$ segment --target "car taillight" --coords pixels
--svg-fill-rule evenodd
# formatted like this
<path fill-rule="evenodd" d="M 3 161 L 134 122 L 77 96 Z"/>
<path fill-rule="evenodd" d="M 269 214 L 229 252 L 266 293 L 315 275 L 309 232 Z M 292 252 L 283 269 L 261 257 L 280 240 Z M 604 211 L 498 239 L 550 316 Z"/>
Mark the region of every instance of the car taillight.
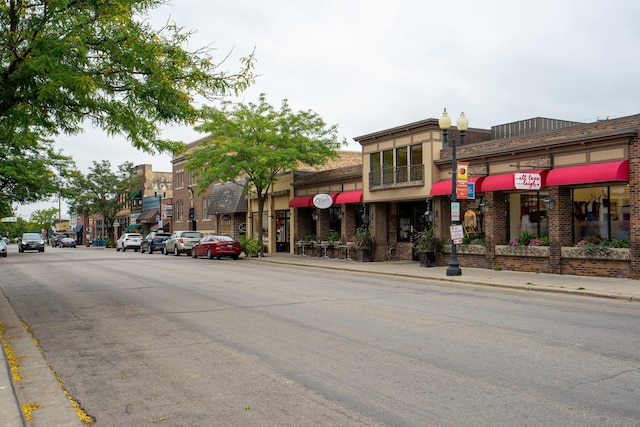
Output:
<path fill-rule="evenodd" d="M 179 238 L 179 242 L 182 243 L 184 243 L 184 239 L 183 238 Z"/>

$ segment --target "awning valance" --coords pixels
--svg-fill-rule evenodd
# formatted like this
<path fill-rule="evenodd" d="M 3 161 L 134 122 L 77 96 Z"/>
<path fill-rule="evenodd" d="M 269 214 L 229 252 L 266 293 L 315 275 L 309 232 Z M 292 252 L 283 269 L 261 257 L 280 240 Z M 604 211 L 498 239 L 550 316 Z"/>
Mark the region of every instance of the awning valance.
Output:
<path fill-rule="evenodd" d="M 298 197 L 294 197 L 294 198 L 290 200 L 289 205 L 290 208 L 311 207 L 313 207 L 313 197 L 315 196 L 302 196 Z"/>
<path fill-rule="evenodd" d="M 606 182 L 619 181 L 629 181 L 629 164 L 628 160 L 620 161 L 565 167 L 552 169 L 548 174 L 546 182 L 548 186 L 555 186 Z"/>
<path fill-rule="evenodd" d="M 452 180 L 442 180 L 433 184 L 430 190 L 430 196 L 436 196 L 451 195 L 452 191 Z M 475 183 L 475 192 L 481 192 L 480 187 L 484 177 L 470 177 L 468 181 Z"/>
<path fill-rule="evenodd" d="M 141 224 L 131 224 L 125 228 L 125 231 L 130 232 L 134 232 L 140 228 L 141 226 Z"/>
<path fill-rule="evenodd" d="M 144 211 L 138 216 L 137 221 L 140 223 L 152 223 L 156 222 L 156 218 L 159 214 L 159 210 L 157 209 L 149 209 Z"/>
<path fill-rule="evenodd" d="M 499 191 L 512 190 L 516 189 L 515 184 L 515 177 L 516 173 L 539 174 L 541 179 L 541 187 L 547 186 L 546 179 L 548 171 L 546 170 L 527 170 L 525 171 L 521 171 L 505 174 L 491 175 L 484 178 L 479 190 L 476 188 L 477 193 L 478 192 Z"/>
<path fill-rule="evenodd" d="M 362 203 L 363 198 L 363 194 L 362 190 L 356 190 L 352 191 L 337 193 L 334 198 L 334 204 Z"/>

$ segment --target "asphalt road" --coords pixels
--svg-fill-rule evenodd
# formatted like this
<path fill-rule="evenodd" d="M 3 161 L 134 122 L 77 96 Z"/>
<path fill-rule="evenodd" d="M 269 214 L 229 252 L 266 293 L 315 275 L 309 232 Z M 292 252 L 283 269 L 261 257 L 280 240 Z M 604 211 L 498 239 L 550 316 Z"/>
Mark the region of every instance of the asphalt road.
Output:
<path fill-rule="evenodd" d="M 640 313 L 637 306 L 620 301 L 437 283 L 420 280 L 260 263 L 249 260 L 211 260 L 83 248 L 71 249 L 47 248 L 46 253 L 12 253 L 0 263 L 0 286 L 23 321 L 28 324 L 43 349 L 44 356 L 85 411 L 96 419 L 95 426 L 314 426 L 456 426 L 479 425 L 504 426 L 639 426 L 640 418 Z"/>

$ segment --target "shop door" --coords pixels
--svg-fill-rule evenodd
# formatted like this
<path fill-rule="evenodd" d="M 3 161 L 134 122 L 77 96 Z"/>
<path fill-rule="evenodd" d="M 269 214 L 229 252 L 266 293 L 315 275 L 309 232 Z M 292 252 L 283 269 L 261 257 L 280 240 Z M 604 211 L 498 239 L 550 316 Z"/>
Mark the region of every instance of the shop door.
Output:
<path fill-rule="evenodd" d="M 284 210 L 280 211 L 276 211 L 276 252 L 290 252 L 290 243 L 289 239 L 290 229 L 290 225 L 289 210 Z"/>

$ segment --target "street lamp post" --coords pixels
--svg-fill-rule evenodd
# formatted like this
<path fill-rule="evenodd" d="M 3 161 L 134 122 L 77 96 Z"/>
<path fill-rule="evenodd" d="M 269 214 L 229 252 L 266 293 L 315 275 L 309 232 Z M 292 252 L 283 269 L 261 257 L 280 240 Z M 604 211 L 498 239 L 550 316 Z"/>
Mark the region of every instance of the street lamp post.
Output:
<path fill-rule="evenodd" d="M 451 205 L 451 212 L 453 215 L 453 208 L 457 201 L 457 192 L 456 188 L 457 182 L 457 168 L 456 145 L 456 140 L 454 137 L 451 142 L 452 148 L 452 182 Z M 451 255 L 446 274 L 448 276 L 460 276 L 462 274 L 457 257 L 457 248 L 452 238 L 451 243 Z M 451 118 L 449 117 L 445 108 L 442 116 L 439 120 L 439 127 L 441 128 L 443 136 L 443 143 L 446 147 L 447 142 L 448 130 L 451 125 Z M 465 133 L 468 128 L 468 121 L 463 112 L 457 121 L 456 125 L 460 135 L 460 141 L 463 145 Z M 452 227 L 460 224 L 459 215 L 455 221 L 452 214 L 451 221 Z"/>

